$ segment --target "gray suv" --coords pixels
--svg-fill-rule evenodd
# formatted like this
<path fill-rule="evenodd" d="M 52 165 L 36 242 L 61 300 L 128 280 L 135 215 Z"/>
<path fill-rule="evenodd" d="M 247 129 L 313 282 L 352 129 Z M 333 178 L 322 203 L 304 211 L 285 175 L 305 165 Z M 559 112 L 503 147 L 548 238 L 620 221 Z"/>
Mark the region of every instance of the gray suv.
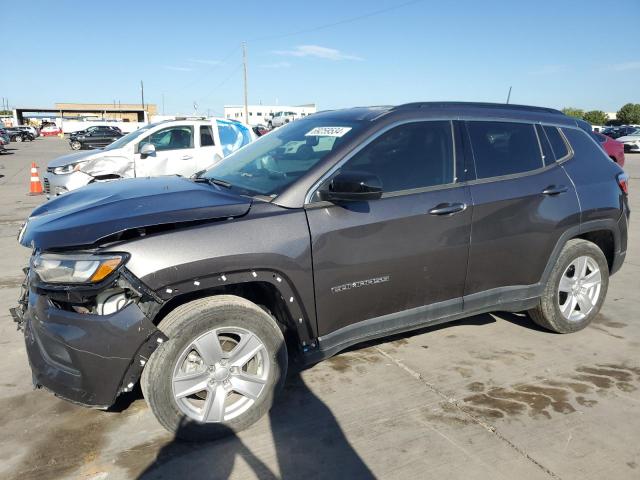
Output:
<path fill-rule="evenodd" d="M 73 402 L 95 407 L 107 407 L 139 381 L 146 399 L 162 426 L 186 439 L 206 439 L 248 427 L 267 412 L 284 381 L 290 359 L 314 363 L 362 341 L 495 310 L 528 311 L 535 323 L 560 334 L 580 330 L 590 323 L 605 301 L 609 276 L 621 268 L 626 252 L 629 215 L 626 175 L 572 119 L 553 109 L 509 105 L 460 103 L 415 103 L 393 107 L 354 108 L 320 113 L 289 124 L 240 149 L 197 178 L 162 177 L 93 184 L 36 207 L 20 234 L 19 241 L 33 251 L 20 304 L 12 313 L 24 331 L 34 382 Z"/>

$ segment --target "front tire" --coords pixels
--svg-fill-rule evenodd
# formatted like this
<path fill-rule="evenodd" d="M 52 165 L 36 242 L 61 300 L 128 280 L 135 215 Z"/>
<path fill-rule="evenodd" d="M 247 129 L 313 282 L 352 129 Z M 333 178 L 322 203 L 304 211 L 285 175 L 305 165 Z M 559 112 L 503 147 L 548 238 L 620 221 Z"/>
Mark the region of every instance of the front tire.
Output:
<path fill-rule="evenodd" d="M 81 144 L 81 143 L 77 141 L 72 141 L 70 145 L 73 150 L 80 150 L 82 145 Z"/>
<path fill-rule="evenodd" d="M 20 135 L 19 135 L 14 138 L 15 143 L 16 142 L 19 143 L 23 142 L 23 137 Z"/>
<path fill-rule="evenodd" d="M 255 423 L 271 408 L 274 396 L 284 384 L 287 368 L 287 350 L 282 332 L 274 319 L 261 308 L 244 298 L 228 295 L 220 295 L 191 301 L 170 312 L 157 327 L 170 338 L 152 354 L 142 374 L 141 385 L 145 397 L 152 411 L 163 427 L 185 440 L 210 440 L 243 430 Z"/>
<path fill-rule="evenodd" d="M 542 327 L 558 333 L 569 333 L 578 331 L 586 327 L 599 312 L 603 303 L 608 289 L 609 275 L 608 262 L 601 249 L 593 243 L 582 239 L 572 239 L 566 243 L 549 277 L 543 293 L 537 306 L 528 312 L 533 321 Z"/>

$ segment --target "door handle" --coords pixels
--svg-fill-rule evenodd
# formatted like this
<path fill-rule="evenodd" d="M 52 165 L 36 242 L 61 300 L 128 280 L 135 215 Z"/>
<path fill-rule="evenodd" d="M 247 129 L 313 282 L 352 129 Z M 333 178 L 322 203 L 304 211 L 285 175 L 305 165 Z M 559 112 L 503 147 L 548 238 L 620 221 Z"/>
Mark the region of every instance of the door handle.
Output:
<path fill-rule="evenodd" d="M 544 195 L 556 195 L 567 192 L 568 191 L 568 187 L 564 185 L 550 185 L 541 192 Z"/>
<path fill-rule="evenodd" d="M 429 210 L 428 213 L 432 215 L 449 215 L 461 212 L 466 209 L 467 205 L 463 203 L 441 203 Z"/>
<path fill-rule="evenodd" d="M 181 157 L 181 160 L 189 160 L 193 158 L 193 156 L 189 155 L 185 155 Z"/>

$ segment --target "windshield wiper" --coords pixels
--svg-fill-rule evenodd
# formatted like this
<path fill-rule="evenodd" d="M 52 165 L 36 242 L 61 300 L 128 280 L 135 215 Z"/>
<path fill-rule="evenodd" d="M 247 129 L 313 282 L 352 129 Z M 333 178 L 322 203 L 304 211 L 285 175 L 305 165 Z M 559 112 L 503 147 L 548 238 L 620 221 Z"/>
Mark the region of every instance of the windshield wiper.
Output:
<path fill-rule="evenodd" d="M 226 181 L 219 179 L 218 179 L 211 177 L 197 177 L 192 179 L 196 182 L 212 184 L 219 186 L 221 186 L 228 189 L 232 187 L 232 184 Z"/>

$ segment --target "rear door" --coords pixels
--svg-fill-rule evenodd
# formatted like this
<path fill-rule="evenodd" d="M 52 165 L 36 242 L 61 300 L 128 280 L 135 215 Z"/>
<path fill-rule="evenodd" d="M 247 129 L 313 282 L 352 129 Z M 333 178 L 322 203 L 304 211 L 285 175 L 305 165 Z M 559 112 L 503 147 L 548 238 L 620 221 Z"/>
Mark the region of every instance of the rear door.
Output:
<path fill-rule="evenodd" d="M 157 130 L 140 141 L 136 149 L 135 160 L 136 176 L 179 175 L 189 177 L 197 171 L 196 162 L 196 156 L 193 125 L 172 125 Z M 140 147 L 147 142 L 153 144 L 156 150 L 155 154 L 144 158 L 139 154 Z"/>
<path fill-rule="evenodd" d="M 452 126 L 450 121 L 423 121 L 400 125 L 379 136 L 346 161 L 339 171 L 363 171 L 377 175 L 381 180 L 384 192 L 382 199 L 363 202 L 350 202 L 339 205 L 313 200 L 306 208 L 311 235 L 315 293 L 319 333 L 323 335 L 362 321 L 390 314 L 403 316 L 403 321 L 418 323 L 447 314 L 461 311 L 470 235 L 471 212 L 468 188 L 457 182 Z M 429 312 L 414 310 L 425 305 L 434 306 Z M 453 207 L 450 214 L 445 214 L 444 207 Z"/>
<path fill-rule="evenodd" d="M 475 164 L 476 180 L 470 182 L 470 192 L 474 206 L 473 213 L 472 236 L 465 293 L 465 311 L 481 308 L 488 304 L 495 305 L 513 298 L 526 296 L 540 280 L 549 258 L 560 236 L 568 226 L 580 224 L 580 210 L 572 182 L 556 160 L 569 155 L 569 150 L 564 139 L 555 127 L 547 127 L 552 143 L 542 129 L 529 123 L 486 121 L 465 121 Z"/>

